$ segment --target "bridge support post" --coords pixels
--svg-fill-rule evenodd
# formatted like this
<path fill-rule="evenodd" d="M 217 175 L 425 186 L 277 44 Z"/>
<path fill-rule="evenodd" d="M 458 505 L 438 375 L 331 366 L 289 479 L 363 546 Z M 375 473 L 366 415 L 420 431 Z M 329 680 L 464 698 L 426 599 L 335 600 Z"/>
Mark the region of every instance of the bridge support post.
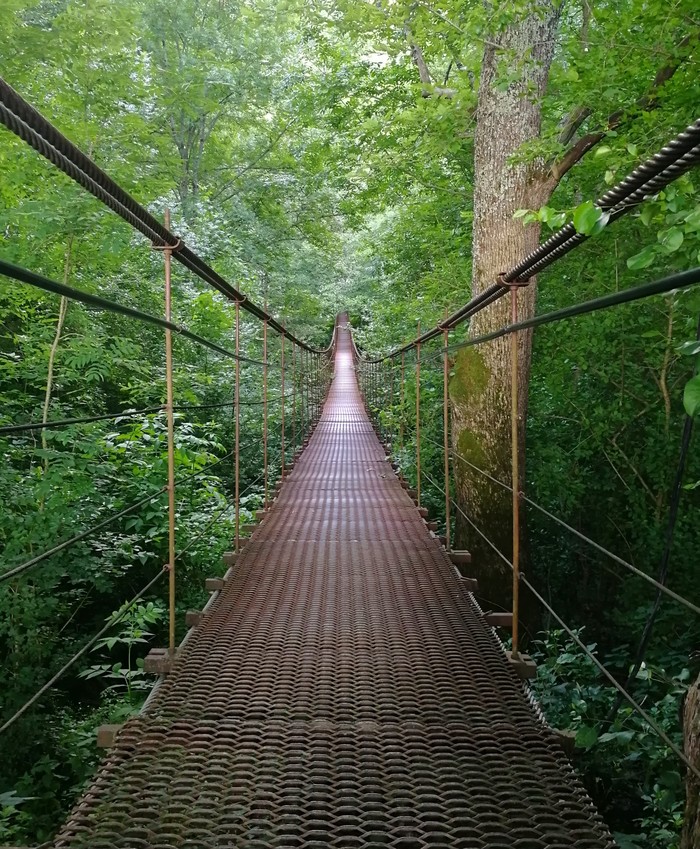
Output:
<path fill-rule="evenodd" d="M 291 372 L 292 394 L 292 412 L 291 421 L 292 455 L 295 459 L 297 450 L 296 437 L 296 345 L 292 343 L 292 359 Z"/>
<path fill-rule="evenodd" d="M 421 347 L 420 341 L 416 343 L 416 404 L 415 415 L 416 419 L 415 426 L 416 450 L 416 496 L 417 504 L 420 508 L 421 502 L 421 468 L 420 445 L 420 371 L 421 363 L 420 359 Z M 420 338 L 421 328 L 420 321 L 418 321 L 417 328 L 417 337 Z"/>
<path fill-rule="evenodd" d="M 445 510 L 445 550 L 450 551 L 451 534 L 450 521 L 450 509 L 451 505 L 450 492 L 449 431 L 449 394 L 448 390 L 449 372 L 448 348 L 449 342 L 449 330 L 444 327 L 443 334 L 443 438 L 444 468 Z"/>
<path fill-rule="evenodd" d="M 391 411 L 391 415 L 389 421 L 389 432 L 393 450 L 394 443 L 396 439 L 396 434 L 394 428 L 394 415 L 395 393 L 395 363 L 393 358 L 389 358 L 388 363 L 390 374 L 389 405 Z"/>
<path fill-rule="evenodd" d="M 317 423 L 320 416 L 320 371 L 319 369 L 320 363 L 318 354 L 314 354 L 314 385 L 315 407 L 315 423 Z"/>
<path fill-rule="evenodd" d="M 378 375 L 378 364 L 373 363 L 371 367 L 372 379 L 372 416 L 375 429 L 378 434 L 378 414 L 377 414 L 379 402 L 378 389 L 379 384 Z"/>
<path fill-rule="evenodd" d="M 313 353 L 309 352 L 309 425 L 309 434 L 313 430 L 316 414 L 315 381 L 315 376 L 314 372 L 315 366 L 315 362 Z"/>
<path fill-rule="evenodd" d="M 240 488 L 240 394 L 240 302 L 236 299 L 235 306 L 235 351 L 236 355 L 235 366 L 234 411 L 235 424 L 234 471 L 235 526 L 235 551 L 240 552 L 240 506 L 239 502 Z"/>
<path fill-rule="evenodd" d="M 285 465 L 285 377 L 285 336 L 283 332 L 281 339 L 281 469 L 282 477 L 284 477 Z"/>
<path fill-rule="evenodd" d="M 519 648 L 519 599 L 520 577 L 520 462 L 520 446 L 518 430 L 519 416 L 518 381 L 519 357 L 519 344 L 518 331 L 510 333 L 511 349 L 511 445 L 512 467 L 512 521 L 513 607 L 512 642 L 511 662 L 523 673 Z M 509 286 L 511 299 L 511 323 L 516 325 L 518 318 L 518 290 L 520 286 L 528 284 L 516 282 Z"/>
<path fill-rule="evenodd" d="M 268 322 L 264 319 L 263 324 L 263 427 L 263 456 L 264 468 L 263 472 L 264 480 L 264 509 L 268 510 L 269 492 L 268 469 L 268 389 L 267 384 L 268 374 L 267 357 L 268 353 L 267 342 Z M 265 313 L 267 313 L 267 299 L 265 299 Z"/>
<path fill-rule="evenodd" d="M 175 652 L 175 489 L 174 402 L 173 373 L 172 333 L 170 329 L 165 330 L 166 377 L 166 399 L 168 476 L 168 562 L 167 567 L 169 574 L 169 658 L 174 658 Z M 167 322 L 172 322 L 171 249 L 167 247 L 163 250 L 165 281 L 165 317 Z M 170 230 L 170 211 L 166 208 L 164 218 L 166 229 Z"/>
<path fill-rule="evenodd" d="M 386 412 L 388 410 L 390 402 L 388 364 L 387 360 L 383 359 L 382 362 L 382 388 L 383 392 L 382 411 Z M 382 428 L 383 437 L 382 442 L 385 443 L 389 441 L 389 434 L 388 423 L 385 416 Z"/>
<path fill-rule="evenodd" d="M 301 359 L 301 413 L 302 435 L 302 444 L 305 444 L 307 433 L 307 400 L 308 396 L 307 387 L 307 360 L 306 351 L 302 350 L 300 353 Z"/>
<path fill-rule="evenodd" d="M 402 349 L 401 356 L 400 385 L 400 406 L 399 429 L 399 442 L 400 450 L 402 451 L 404 443 L 404 414 L 405 392 L 405 353 Z"/>

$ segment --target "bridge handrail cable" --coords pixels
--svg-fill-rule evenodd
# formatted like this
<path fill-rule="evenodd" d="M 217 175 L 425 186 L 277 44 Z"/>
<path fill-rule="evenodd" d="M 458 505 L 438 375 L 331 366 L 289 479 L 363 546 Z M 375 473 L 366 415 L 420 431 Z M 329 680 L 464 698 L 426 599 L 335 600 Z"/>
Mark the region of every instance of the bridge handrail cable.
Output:
<path fill-rule="evenodd" d="M 568 635 L 596 666 L 604 676 L 658 736 L 695 776 L 700 780 L 700 770 L 689 760 L 685 754 L 660 726 L 623 686 L 619 683 L 608 669 L 582 641 L 571 627 L 567 625 L 551 606 L 529 581 L 524 574 L 520 574 L 520 580 L 553 617 Z M 513 564 L 465 512 L 455 500 L 451 499 L 453 506 L 494 551 L 506 565 L 513 570 Z M 436 489 L 445 496 L 445 491 L 428 475 L 424 473 Z"/>
<path fill-rule="evenodd" d="M 303 349 L 316 354 L 326 353 L 328 349 L 318 349 L 298 338 L 276 319 L 235 288 L 171 232 L 42 115 L 24 99 L 0 76 L 0 122 L 66 174 L 81 185 L 151 241 L 157 247 L 170 249 L 175 259 L 230 300 L 239 304 L 241 309 L 264 321 L 279 334 Z"/>
<path fill-rule="evenodd" d="M 679 134 L 658 152 L 636 168 L 623 180 L 596 201 L 596 206 L 607 215 L 609 221 L 616 220 L 649 197 L 655 194 L 700 162 L 700 118 Z M 549 265 L 565 255 L 590 237 L 575 230 L 573 224 L 567 223 L 512 269 L 502 274 L 497 281 L 472 298 L 469 302 L 408 343 L 374 358 L 362 357 L 367 363 L 378 363 L 405 353 L 455 327 L 507 294 L 510 285 L 525 282 Z"/>

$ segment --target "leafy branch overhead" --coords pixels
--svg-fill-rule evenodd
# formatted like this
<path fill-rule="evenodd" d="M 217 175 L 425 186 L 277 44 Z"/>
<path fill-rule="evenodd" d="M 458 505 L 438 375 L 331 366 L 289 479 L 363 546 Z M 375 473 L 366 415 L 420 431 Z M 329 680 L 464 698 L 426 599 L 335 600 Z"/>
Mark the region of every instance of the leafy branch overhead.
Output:
<path fill-rule="evenodd" d="M 2 76 L 158 218 L 170 208 L 175 232 L 220 273 L 311 343 L 326 345 L 337 312 L 347 309 L 363 349 L 379 353 L 406 342 L 484 290 L 566 222 L 589 239 L 519 292 L 519 318 L 558 309 L 700 264 L 700 176 L 692 171 L 612 222 L 594 201 L 698 116 L 697 0 L 611 0 L 472 2 L 320 0 L 120 0 L 4 0 L 0 20 Z M 126 612 L 122 606 L 167 560 L 164 350 L 161 330 L 53 297 L 3 278 L 0 282 L 0 426 L 68 420 L 66 426 L 0 434 L 0 571 L 5 571 L 145 498 L 149 503 L 0 587 L 0 651 L 4 712 L 10 715 L 120 610 L 125 615 L 0 745 L 0 842 L 26 846 L 48 842 L 95 766 L 94 727 L 122 721 L 139 709 L 152 678 L 143 673 L 143 657 L 165 639 L 164 586 L 158 584 Z M 681 498 L 671 543 L 667 531 L 682 432 L 700 416 L 699 296 L 690 290 L 542 328 L 520 339 L 520 438 L 528 449 L 521 489 L 568 525 L 654 577 L 668 549 L 668 587 L 695 598 L 698 575 L 700 460 L 695 435 L 680 475 Z M 522 529 L 527 575 L 621 682 L 631 675 L 630 687 L 667 734 L 680 743 L 679 710 L 698 671 L 699 623 L 665 602 L 654 615 L 654 592 L 535 510 Z M 681 845 L 684 782 L 674 760 L 643 723 L 623 708 L 610 717 L 615 698 L 592 664 L 539 610 L 526 610 L 523 621 L 541 670 L 536 693 L 552 727 L 568 730 L 578 751 L 574 762 L 622 848 L 675 849 Z M 85 291 L 158 315 L 163 313 L 163 256 L 10 133 L 0 133 L 0 218 L 4 259 Z M 232 362 L 179 336 L 175 337 L 176 475 L 199 475 L 177 496 L 178 626 L 206 601 L 202 587 L 233 535 Z M 455 458 L 462 456 L 500 481 L 510 481 L 510 364 L 507 347 L 498 342 L 449 354 L 453 498 L 506 553 L 511 545 L 511 495 Z M 178 267 L 172 279 L 175 321 L 226 350 L 235 346 L 234 311 L 216 292 Z M 261 374 L 246 363 L 241 388 L 243 514 L 246 521 L 263 504 Z M 437 341 L 426 347 L 421 377 L 421 459 L 426 476 L 443 480 L 442 366 Z M 393 394 L 380 419 L 403 437 L 394 450 L 406 479 L 415 482 L 415 370 L 410 355 L 404 362 L 403 403 L 399 391 L 400 367 L 384 374 Z M 510 609 L 510 574 L 466 522 L 458 522 L 456 545 L 470 550 L 489 605 Z M 504 298 L 448 337 L 455 343 L 510 322 L 510 306 Z M 281 455 L 279 368 L 270 368 L 270 457 Z M 263 329 L 246 317 L 239 340 L 246 356 L 261 359 Z M 444 496 L 424 482 L 424 502 L 443 529 Z M 649 643 L 630 671 L 641 636 Z M 273 341 L 269 360 L 279 364 L 280 343 Z M 293 426 L 286 406 L 287 452 Z"/>

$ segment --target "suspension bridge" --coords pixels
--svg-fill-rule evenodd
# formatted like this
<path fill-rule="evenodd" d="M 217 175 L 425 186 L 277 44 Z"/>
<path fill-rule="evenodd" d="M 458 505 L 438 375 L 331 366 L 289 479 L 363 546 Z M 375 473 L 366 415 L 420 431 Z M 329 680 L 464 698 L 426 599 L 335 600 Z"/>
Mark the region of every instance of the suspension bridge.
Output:
<path fill-rule="evenodd" d="M 120 727 L 101 729 L 102 743 L 110 748 L 97 774 L 51 845 L 58 847 L 184 848 L 357 847 L 496 849 L 604 849 L 615 844 L 570 763 L 559 736 L 550 728 L 527 687 L 533 666 L 518 647 L 518 592 L 525 586 L 575 639 L 575 635 L 517 568 L 519 494 L 513 485 L 513 557 L 498 552 L 514 571 L 513 611 L 496 619 L 484 615 L 474 594 L 477 583 L 464 574 L 470 556 L 450 549 L 450 507 L 460 509 L 450 494 L 450 446 L 445 392 L 445 474 L 446 536 L 438 538 L 419 497 L 395 469 L 380 412 L 390 384 L 384 371 L 415 350 L 419 375 L 421 344 L 441 337 L 446 382 L 449 351 L 509 334 L 516 348 L 518 331 L 700 283 L 698 269 L 531 319 L 517 320 L 517 287 L 586 239 L 568 225 L 464 307 L 402 348 L 373 359 L 358 352 L 346 314 L 339 315 L 329 349 L 314 350 L 228 283 L 106 175 L 3 81 L 0 85 L 0 121 L 146 236 L 165 254 L 166 308 L 162 318 L 96 297 L 0 260 L 0 272 L 10 279 L 160 326 L 167 337 L 169 446 L 173 446 L 172 333 L 181 333 L 235 361 L 236 537 L 225 557 L 226 575 L 206 581 L 212 596 L 203 610 L 188 612 L 189 631 L 180 646 L 175 645 L 175 479 L 171 455 L 167 483 L 153 497 L 169 493 L 169 563 L 129 603 L 137 601 L 164 575 L 170 580 L 170 644 L 147 657 L 147 666 L 160 676 L 141 713 Z M 268 458 L 265 452 L 265 506 L 248 538 L 239 531 L 239 368 L 242 360 L 261 367 L 267 394 L 267 330 L 281 338 L 282 457 L 280 481 L 268 498 Z M 169 287 L 170 259 L 177 260 L 236 304 L 236 350 L 226 350 L 172 322 Z M 700 120 L 598 201 L 612 221 L 700 161 Z M 309 416 L 300 423 L 305 436 L 290 462 L 285 461 L 285 339 L 304 357 Z M 486 336 L 450 344 L 449 331 L 508 292 L 514 303 L 512 324 Z M 13 580 L 106 524 L 140 508 L 145 499 L 0 575 L 0 581 Z M 239 344 L 240 310 L 263 322 L 265 346 L 260 362 L 242 356 Z M 699 771 L 592 654 L 607 678 L 696 776 Z M 95 644 L 103 629 L 0 728 L 6 731 Z M 613 554 L 616 561 L 696 613 L 700 608 Z M 512 628 L 512 650 L 507 653 L 493 625 Z M 7 433 L 65 424 L 42 422 L 3 427 Z M 518 482 L 517 435 L 513 433 L 513 481 Z M 420 386 L 417 380 L 416 427 L 420 425 Z"/>

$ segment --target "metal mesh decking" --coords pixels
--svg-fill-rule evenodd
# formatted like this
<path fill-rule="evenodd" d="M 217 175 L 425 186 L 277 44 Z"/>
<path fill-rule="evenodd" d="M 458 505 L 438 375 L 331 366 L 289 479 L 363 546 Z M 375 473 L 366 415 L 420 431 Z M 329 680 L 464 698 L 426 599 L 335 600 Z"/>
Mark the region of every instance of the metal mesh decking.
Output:
<path fill-rule="evenodd" d="M 339 328 L 335 378 L 320 423 L 269 514 L 247 544 L 225 588 L 179 656 L 172 671 L 145 714 L 127 723 L 92 785 L 57 838 L 56 847 L 120 847 L 126 849 L 258 849 L 304 847 L 423 849 L 603 849 L 613 842 L 553 736 L 540 720 L 445 554 L 393 474 L 361 404 L 353 369 L 349 333 Z"/>

